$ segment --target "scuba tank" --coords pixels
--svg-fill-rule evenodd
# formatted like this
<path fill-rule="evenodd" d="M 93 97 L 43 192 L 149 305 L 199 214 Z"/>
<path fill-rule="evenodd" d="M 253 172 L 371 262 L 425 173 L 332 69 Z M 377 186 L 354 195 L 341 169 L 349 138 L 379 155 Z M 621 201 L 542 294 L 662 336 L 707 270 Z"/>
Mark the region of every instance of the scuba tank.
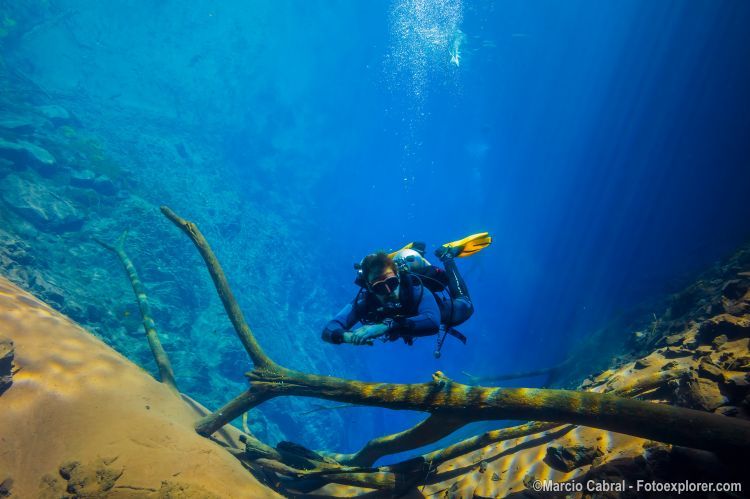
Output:
<path fill-rule="evenodd" d="M 442 301 L 437 293 L 442 293 L 448 286 L 448 277 L 444 270 L 430 264 L 424 257 L 422 252 L 409 248 L 405 248 L 396 252 L 392 258 L 394 262 L 400 270 L 417 278 L 422 286 L 432 292 L 438 302 Z M 437 337 L 436 347 L 433 354 L 436 359 L 440 358 L 442 347 L 448 334 L 453 336 L 466 345 L 467 338 L 457 330 L 452 327 L 450 323 L 453 313 L 453 300 L 449 297 L 451 304 L 451 310 L 446 321 L 441 321 L 440 330 Z"/>

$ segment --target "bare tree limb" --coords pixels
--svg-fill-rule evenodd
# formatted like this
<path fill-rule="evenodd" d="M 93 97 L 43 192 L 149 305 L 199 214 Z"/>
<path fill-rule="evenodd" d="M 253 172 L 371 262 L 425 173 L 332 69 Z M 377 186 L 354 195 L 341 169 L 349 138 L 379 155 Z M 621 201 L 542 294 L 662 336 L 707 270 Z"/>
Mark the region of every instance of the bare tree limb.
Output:
<path fill-rule="evenodd" d="M 277 366 L 265 353 L 257 342 L 251 330 L 245 320 L 242 312 L 234 297 L 222 268 L 209 245 L 195 224 L 181 218 L 166 206 L 162 206 L 160 211 L 173 223 L 190 237 L 204 260 L 222 302 L 240 340 L 252 360 L 256 370 L 273 370 Z"/>
<path fill-rule="evenodd" d="M 361 466 L 371 466 L 381 457 L 418 448 L 441 439 L 467 424 L 466 420 L 462 418 L 454 418 L 437 415 L 429 415 L 428 417 L 413 427 L 398 433 L 379 437 L 371 440 L 361 449 L 357 452 L 352 454 L 326 454 L 342 464 Z"/>
<path fill-rule="evenodd" d="M 171 390 L 178 394 L 179 392 L 172 367 L 168 357 L 159 339 L 155 324 L 151 312 L 145 289 L 132 262 L 124 249 L 124 243 L 127 236 L 127 230 L 117 240 L 114 245 L 95 239 L 98 243 L 118 256 L 125 269 L 136 297 L 142 319 L 143 325 L 149 345 L 158 368 L 160 381 L 167 385 Z"/>
<path fill-rule="evenodd" d="M 209 435 L 260 402 L 279 396 L 305 396 L 356 404 L 426 412 L 437 415 L 469 421 L 515 419 L 584 425 L 684 446 L 716 451 L 733 451 L 750 449 L 750 423 L 706 412 L 651 403 L 598 393 L 561 390 L 470 386 L 454 382 L 438 372 L 432 382 L 417 384 L 366 383 L 358 381 L 303 373 L 282 367 L 274 363 L 266 356 L 247 325 L 219 264 L 205 239 L 195 225 L 179 217 L 166 207 L 162 207 L 162 212 L 189 236 L 203 257 L 227 312 L 242 342 L 255 364 L 255 369 L 247 374 L 252 387 L 218 411 L 202 419 L 195 427 L 200 434 Z"/>

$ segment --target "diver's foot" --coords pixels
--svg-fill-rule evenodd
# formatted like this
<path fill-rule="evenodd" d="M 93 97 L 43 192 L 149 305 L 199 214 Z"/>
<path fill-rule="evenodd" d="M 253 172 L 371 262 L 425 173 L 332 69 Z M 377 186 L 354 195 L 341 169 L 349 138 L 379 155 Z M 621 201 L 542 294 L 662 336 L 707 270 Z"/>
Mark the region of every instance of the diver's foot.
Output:
<path fill-rule="evenodd" d="M 435 251 L 436 256 L 442 261 L 446 259 L 451 259 L 457 257 L 465 257 L 470 256 L 482 250 L 491 244 L 492 239 L 488 232 L 483 232 L 468 236 L 462 239 L 444 244 Z"/>
<path fill-rule="evenodd" d="M 439 260 L 443 261 L 455 258 L 461 251 L 462 247 L 452 247 L 447 245 L 443 245 L 436 249 L 434 253 Z"/>

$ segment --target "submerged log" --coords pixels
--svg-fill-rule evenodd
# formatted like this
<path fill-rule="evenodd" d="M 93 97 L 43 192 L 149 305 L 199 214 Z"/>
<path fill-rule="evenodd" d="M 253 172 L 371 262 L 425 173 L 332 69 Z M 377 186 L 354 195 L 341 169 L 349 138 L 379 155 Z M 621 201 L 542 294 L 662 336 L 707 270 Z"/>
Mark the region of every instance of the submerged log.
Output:
<path fill-rule="evenodd" d="M 279 367 L 277 371 L 253 371 L 247 374 L 251 384 L 250 389 L 219 410 L 200 421 L 197 426 L 198 433 L 209 435 L 263 400 L 281 396 L 303 396 L 386 408 L 419 411 L 472 421 L 512 419 L 576 424 L 598 428 L 683 446 L 715 451 L 731 451 L 750 448 L 750 423 L 701 411 L 639 401 L 608 394 L 547 389 L 479 387 L 443 380 L 414 384 L 366 383 L 358 381 L 303 373 Z"/>
<path fill-rule="evenodd" d="M 398 433 L 379 437 L 371 440 L 358 452 L 350 454 L 327 454 L 343 465 L 360 466 L 371 466 L 380 458 L 388 455 L 415 449 L 430 444 L 447 436 L 468 423 L 465 419 L 448 417 L 437 415 L 431 415 L 413 427 Z"/>
<path fill-rule="evenodd" d="M 226 277 L 208 243 L 194 223 L 184 220 L 166 207 L 162 207 L 163 214 L 191 238 L 203 258 L 235 330 L 254 364 L 254 370 L 246 374 L 251 384 L 248 390 L 217 411 L 198 422 L 196 429 L 200 434 L 208 436 L 248 410 L 267 400 L 280 396 L 305 396 L 355 404 L 427 412 L 439 417 L 467 421 L 515 419 L 583 425 L 684 446 L 716 451 L 731 451 L 750 448 L 750 423 L 700 411 L 650 403 L 606 394 L 563 390 L 469 386 L 452 381 L 437 372 L 431 382 L 419 384 L 370 383 L 305 373 L 285 368 L 272 361 L 261 348 L 247 324 L 229 287 Z"/>

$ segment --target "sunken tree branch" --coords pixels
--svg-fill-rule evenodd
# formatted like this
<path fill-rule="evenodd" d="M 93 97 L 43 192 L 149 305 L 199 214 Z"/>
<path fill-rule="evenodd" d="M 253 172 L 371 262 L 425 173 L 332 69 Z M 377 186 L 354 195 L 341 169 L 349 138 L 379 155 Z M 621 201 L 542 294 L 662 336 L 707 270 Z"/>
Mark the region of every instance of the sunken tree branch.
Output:
<path fill-rule="evenodd" d="M 267 400 L 280 396 L 304 396 L 362 405 L 428 412 L 436 416 L 468 422 L 486 420 L 516 419 L 565 424 L 578 424 L 684 446 L 717 451 L 747 449 L 750 445 L 750 423 L 706 412 L 634 400 L 609 394 L 561 390 L 470 386 L 452 381 L 440 373 L 436 373 L 431 382 L 415 384 L 368 383 L 300 372 L 279 366 L 266 356 L 247 325 L 218 261 L 196 225 L 179 217 L 167 207 L 162 207 L 162 212 L 189 236 L 203 257 L 229 317 L 254 364 L 254 369 L 247 374 L 251 387 L 219 410 L 199 421 L 195 428 L 200 434 L 208 436 L 248 410 Z"/>
<path fill-rule="evenodd" d="M 124 242 L 127 236 L 127 230 L 117 240 L 114 244 L 109 244 L 101 240 L 96 240 L 100 245 L 113 252 L 118 256 L 125 269 L 136 297 L 141 315 L 143 325 L 149 345 L 158 368 L 160 380 L 175 392 L 179 393 L 176 382 L 174 372 L 168 357 L 159 339 L 155 324 L 151 314 L 150 308 L 145 289 L 132 262 L 124 249 Z"/>
<path fill-rule="evenodd" d="M 404 431 L 389 435 L 378 437 L 371 440 L 360 450 L 352 454 L 327 454 L 342 464 L 356 466 L 371 466 L 381 457 L 418 448 L 435 442 L 451 434 L 469 422 L 462 418 L 445 417 L 438 415 L 430 415 L 418 424 Z"/>
<path fill-rule="evenodd" d="M 195 245 L 205 262 L 220 298 L 239 338 L 254 364 L 255 370 L 273 370 L 276 365 L 265 353 L 257 342 L 243 315 L 241 310 L 234 297 L 222 268 L 208 243 L 195 224 L 181 218 L 166 206 L 161 206 L 161 212 L 179 228 L 188 235 Z"/>

